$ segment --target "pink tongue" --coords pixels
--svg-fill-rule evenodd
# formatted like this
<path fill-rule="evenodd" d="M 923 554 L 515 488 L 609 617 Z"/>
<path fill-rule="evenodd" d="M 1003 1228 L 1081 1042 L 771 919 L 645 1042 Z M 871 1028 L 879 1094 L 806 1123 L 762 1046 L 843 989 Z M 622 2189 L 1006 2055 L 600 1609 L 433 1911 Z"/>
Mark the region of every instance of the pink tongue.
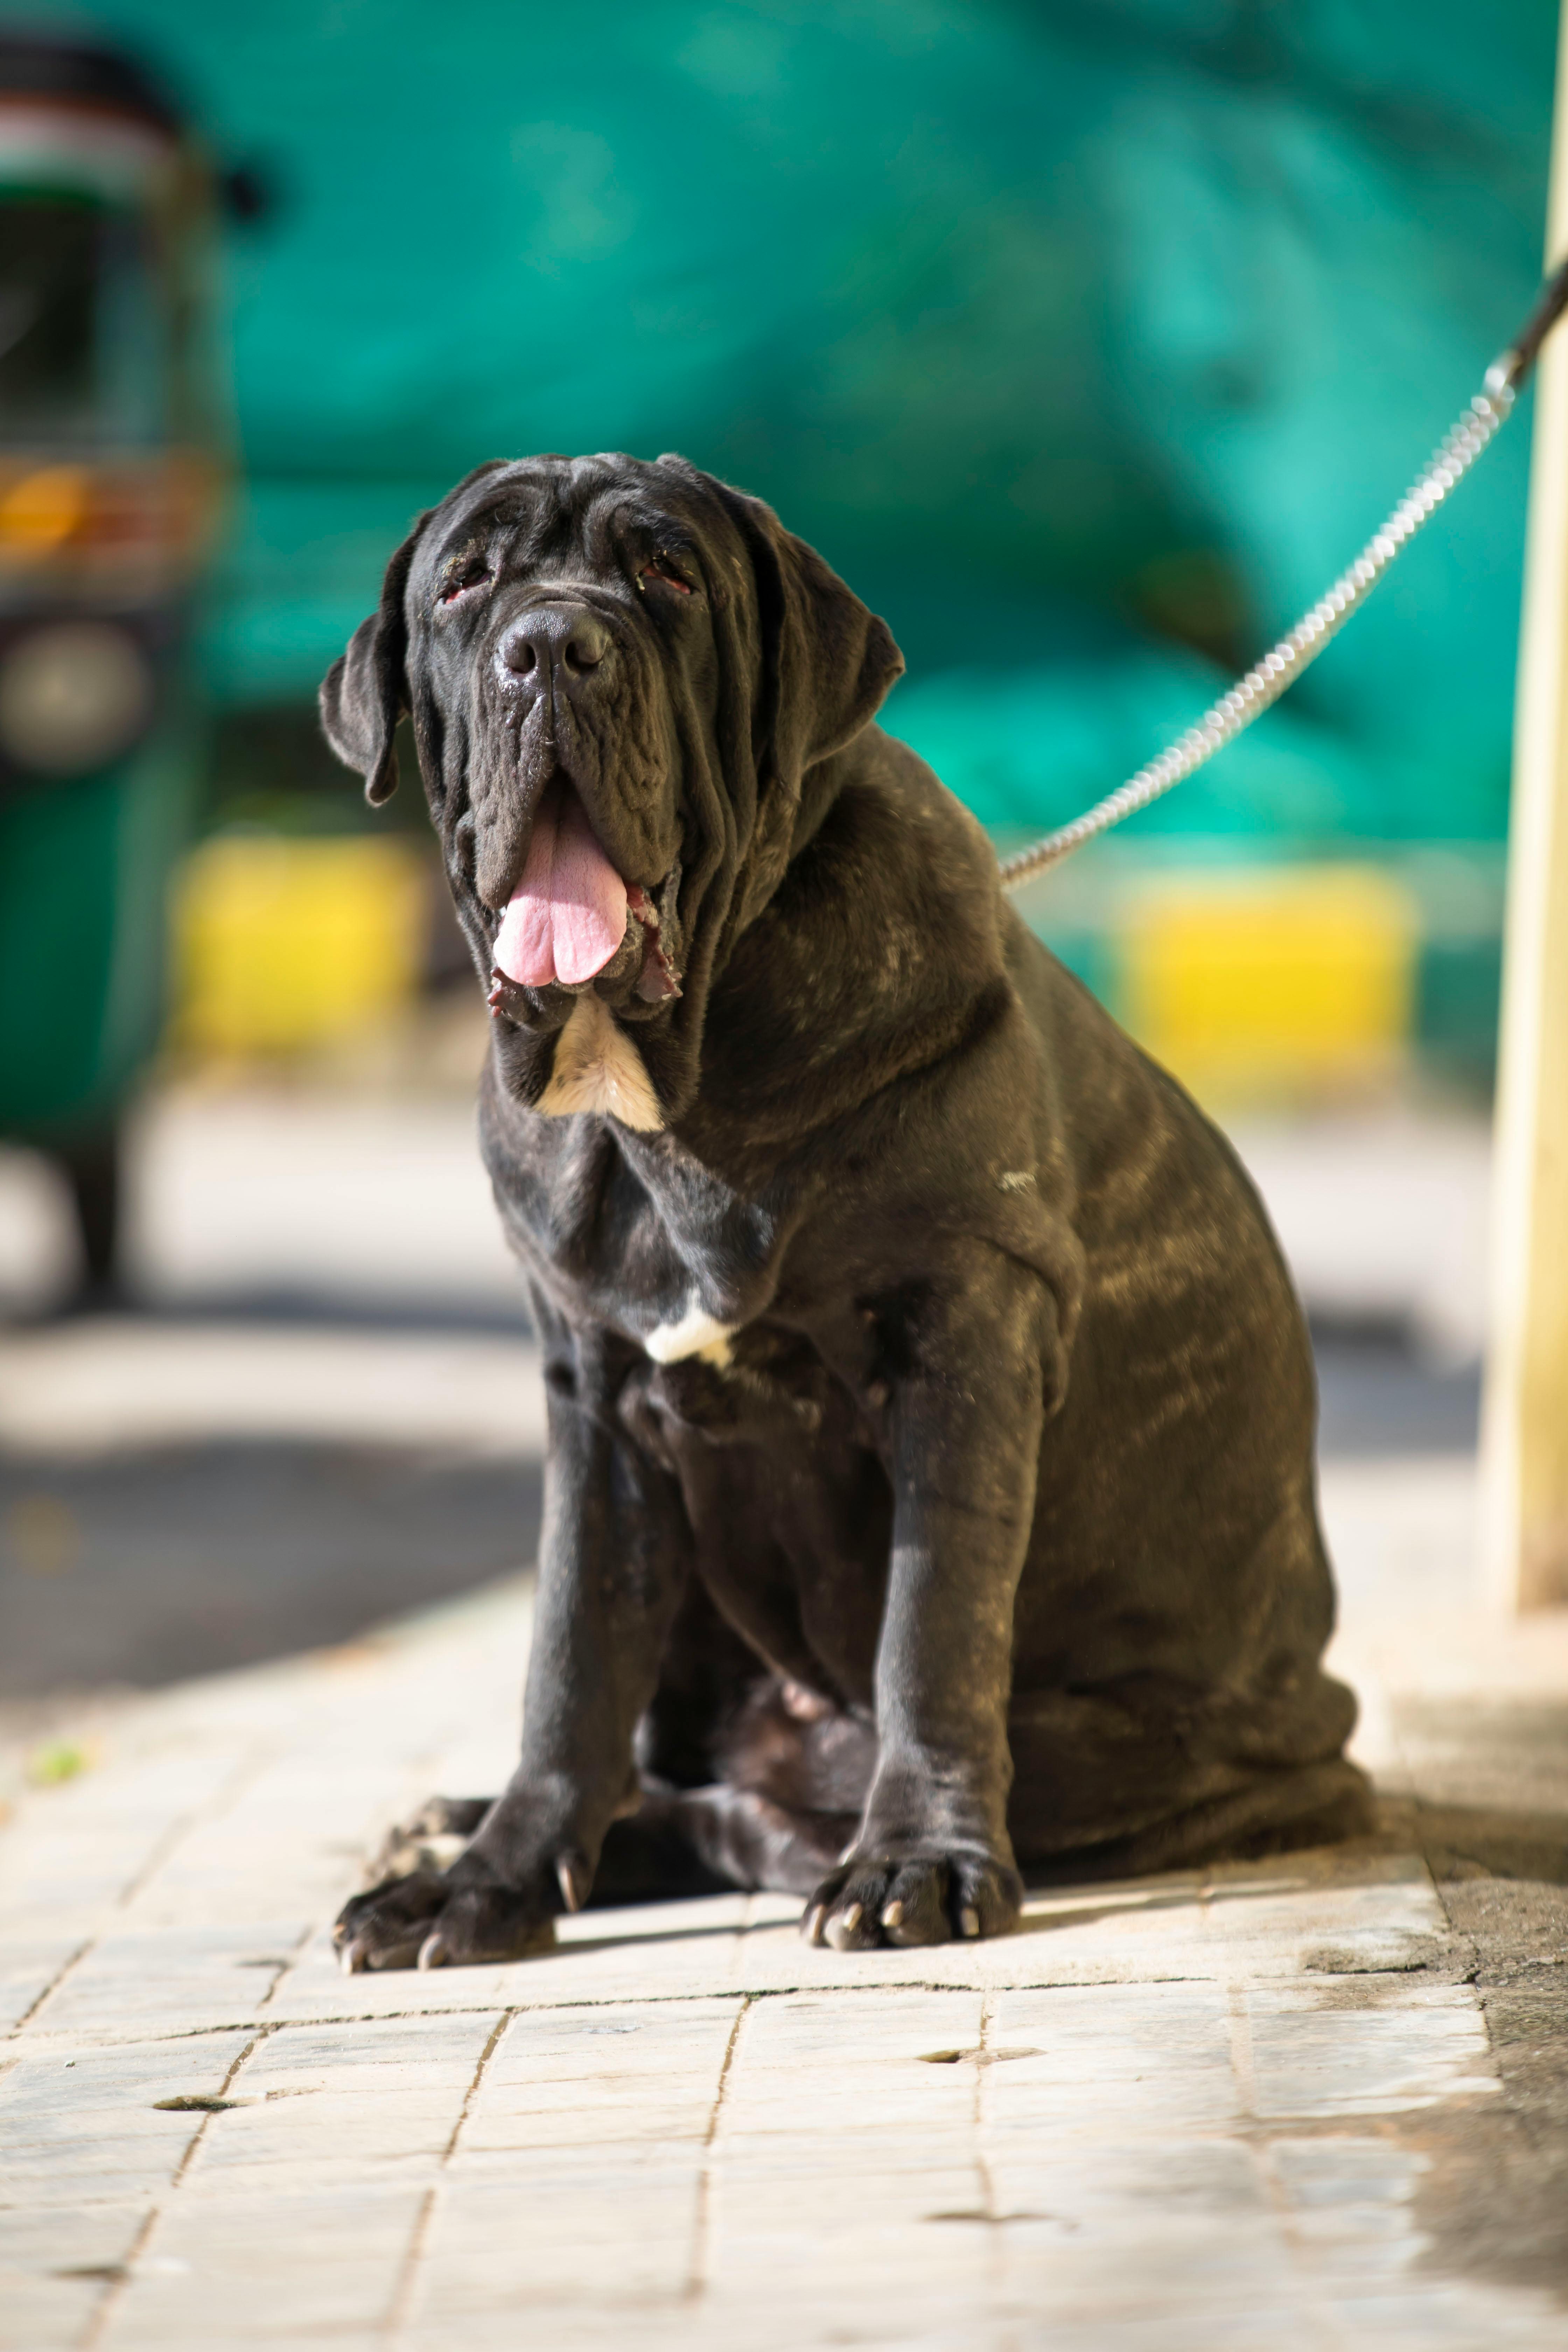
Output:
<path fill-rule="evenodd" d="M 568 786 L 551 791 L 538 808 L 525 871 L 506 908 L 494 949 L 494 967 L 521 985 L 538 987 L 557 980 L 571 984 L 584 982 L 601 971 L 621 946 L 627 921 L 627 891 L 595 838 L 580 799 Z"/>

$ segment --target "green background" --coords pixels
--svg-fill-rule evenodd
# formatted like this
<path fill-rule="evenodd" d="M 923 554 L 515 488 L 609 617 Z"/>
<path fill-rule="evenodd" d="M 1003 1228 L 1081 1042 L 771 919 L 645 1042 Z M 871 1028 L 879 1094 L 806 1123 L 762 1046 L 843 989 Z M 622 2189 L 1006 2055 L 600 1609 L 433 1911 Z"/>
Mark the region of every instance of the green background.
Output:
<path fill-rule="evenodd" d="M 226 274 L 245 499 L 206 633 L 213 691 L 234 712 L 300 702 L 374 599 L 381 564 L 412 512 L 480 457 L 546 448 L 677 449 L 772 499 L 889 618 L 911 664 L 889 714 L 994 827 L 1016 832 L 1073 814 L 1184 726 L 1218 682 L 1308 604 L 1394 499 L 1528 308 L 1540 271 L 1555 12 L 1549 0 L 1484 9 L 1455 0 L 863 0 L 540 11 L 502 0 L 279 0 L 240 13 L 196 0 L 121 0 L 95 16 L 169 72 L 223 158 L 260 163 L 279 193 L 272 217 L 231 237 Z M 1503 830 L 1529 430 L 1517 425 L 1288 707 L 1140 825 L 1143 832 L 1298 852 L 1359 843 L 1497 842 Z"/>

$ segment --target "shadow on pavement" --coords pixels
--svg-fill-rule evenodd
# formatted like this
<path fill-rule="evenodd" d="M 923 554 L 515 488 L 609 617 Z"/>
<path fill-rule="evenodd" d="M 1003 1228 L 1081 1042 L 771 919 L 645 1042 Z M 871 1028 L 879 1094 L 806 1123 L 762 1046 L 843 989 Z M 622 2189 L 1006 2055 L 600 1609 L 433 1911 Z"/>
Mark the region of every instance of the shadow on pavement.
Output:
<path fill-rule="evenodd" d="M 219 1440 L 63 1458 L 0 1454 L 0 1699 L 116 1683 L 149 1686 L 344 1642 L 386 1618 L 464 1592 L 535 1557 L 542 1477 L 539 1462 L 300 1441 Z"/>
<path fill-rule="evenodd" d="M 1343 1321 L 1327 1325 L 1313 1318 L 1313 1337 L 1320 1392 L 1320 1453 L 1338 1459 L 1473 1451 L 1479 1439 L 1481 1375 L 1479 1363 L 1435 1364 L 1422 1355 L 1409 1332 L 1397 1323 L 1374 1322 L 1360 1328 Z"/>

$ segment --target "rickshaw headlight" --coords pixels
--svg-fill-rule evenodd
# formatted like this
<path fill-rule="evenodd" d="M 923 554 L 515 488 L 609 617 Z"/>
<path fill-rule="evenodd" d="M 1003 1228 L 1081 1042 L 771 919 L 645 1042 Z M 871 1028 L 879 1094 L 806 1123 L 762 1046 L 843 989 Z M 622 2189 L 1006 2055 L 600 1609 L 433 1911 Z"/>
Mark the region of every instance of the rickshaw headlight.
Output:
<path fill-rule="evenodd" d="M 86 464 L 30 464 L 0 455 L 0 572 L 14 587 L 90 592 L 94 584 L 141 599 L 160 596 L 187 582 L 205 558 L 218 522 L 221 478 L 215 464 L 202 453 L 184 449 Z"/>
<path fill-rule="evenodd" d="M 108 762 L 130 748 L 145 729 L 153 710 L 154 683 L 149 663 L 132 637 L 124 630 L 108 624 L 79 622 L 40 627 L 14 641 L 0 662 L 0 746 L 14 762 L 50 776 L 79 774 Z"/>
<path fill-rule="evenodd" d="M 17 558 L 48 555 L 74 535 L 89 509 L 92 482 L 86 467 L 62 464 L 26 473 L 0 497 L 0 549 Z"/>

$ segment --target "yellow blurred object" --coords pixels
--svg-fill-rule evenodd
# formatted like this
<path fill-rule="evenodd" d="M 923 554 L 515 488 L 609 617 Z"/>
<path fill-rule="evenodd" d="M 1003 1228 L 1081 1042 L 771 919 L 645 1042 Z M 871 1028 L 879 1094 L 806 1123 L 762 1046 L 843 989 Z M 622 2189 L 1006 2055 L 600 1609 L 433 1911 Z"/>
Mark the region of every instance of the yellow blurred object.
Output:
<path fill-rule="evenodd" d="M 1416 908 L 1398 881 L 1372 866 L 1346 865 L 1181 873 L 1140 884 L 1120 909 L 1119 940 L 1125 1024 L 1151 1054 L 1199 1095 L 1212 1099 L 1358 1090 L 1386 1081 L 1399 1069 L 1414 1019 L 1419 926 Z"/>
<path fill-rule="evenodd" d="M 87 511 L 90 481 L 85 467 L 61 464 L 26 473 L 0 496 L 0 546 L 23 556 L 47 554 L 71 537 Z"/>
<path fill-rule="evenodd" d="M 224 1055 L 285 1053 L 342 1038 L 394 1013 L 409 1000 L 416 985 L 424 954 L 427 915 L 425 862 L 414 847 L 397 841 L 232 835 L 206 842 L 186 862 L 177 886 L 174 914 L 176 1043 L 186 1049 Z"/>

